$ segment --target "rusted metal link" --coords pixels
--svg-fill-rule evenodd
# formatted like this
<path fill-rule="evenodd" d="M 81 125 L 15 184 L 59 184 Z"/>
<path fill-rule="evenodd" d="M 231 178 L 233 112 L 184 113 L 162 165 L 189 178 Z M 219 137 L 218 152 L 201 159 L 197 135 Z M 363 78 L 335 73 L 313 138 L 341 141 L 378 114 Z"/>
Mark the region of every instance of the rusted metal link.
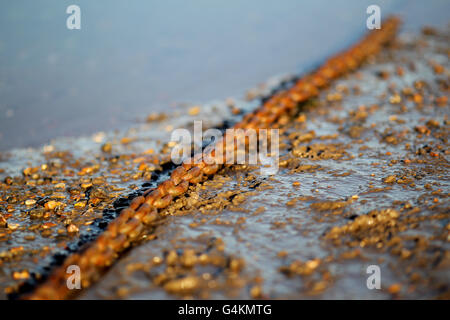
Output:
<path fill-rule="evenodd" d="M 147 192 L 133 200 L 128 208 L 122 210 L 119 216 L 109 224 L 107 230 L 94 241 L 85 251 L 70 255 L 62 265 L 53 271 L 49 278 L 25 298 L 30 299 L 61 299 L 70 298 L 76 291 L 69 290 L 66 284 L 66 280 L 69 275 L 66 271 L 69 265 L 79 265 L 81 272 L 81 281 L 83 288 L 88 287 L 100 277 L 107 267 L 111 265 L 121 252 L 140 239 L 140 236 L 147 226 L 156 223 L 160 217 L 160 211 L 171 203 L 175 197 L 180 196 L 188 190 L 189 185 L 198 183 L 208 176 L 215 174 L 223 165 L 223 157 L 226 153 L 225 139 L 220 139 L 215 146 L 216 150 L 223 150 L 222 154 L 213 151 L 206 162 L 201 155 L 196 155 L 192 161 L 184 163 L 175 169 L 168 180 L 160 184 L 157 188 Z M 296 82 L 290 89 L 279 92 L 263 104 L 259 109 L 244 117 L 242 121 L 236 124 L 234 128 L 252 128 L 256 129 L 272 127 L 278 127 L 289 120 L 290 113 L 301 103 L 318 95 L 321 88 L 328 86 L 331 81 L 355 69 L 370 56 L 377 52 L 394 37 L 400 21 L 396 18 L 390 18 L 383 22 L 383 29 L 373 31 L 361 41 L 345 52 L 331 58 L 315 72 L 304 77 Z"/>

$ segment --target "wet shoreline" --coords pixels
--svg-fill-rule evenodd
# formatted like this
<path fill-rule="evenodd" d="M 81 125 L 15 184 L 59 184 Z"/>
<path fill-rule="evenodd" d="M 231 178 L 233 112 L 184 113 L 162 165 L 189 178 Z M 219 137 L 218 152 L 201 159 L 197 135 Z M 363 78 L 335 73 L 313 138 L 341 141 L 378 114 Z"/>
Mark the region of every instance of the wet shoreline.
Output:
<path fill-rule="evenodd" d="M 125 6 L 119 1 L 110 0 L 107 7 L 103 2 L 93 3 L 86 1 L 80 4 L 83 11 L 83 26 L 79 33 L 65 30 L 65 8 L 63 4 L 55 5 L 52 0 L 43 0 L 33 5 L 21 0 L 6 4 L 0 14 L 1 28 L 5 31 L 0 38 L 0 149 L 2 153 L 17 147 L 38 147 L 49 142 L 55 137 L 74 137 L 130 127 L 135 124 L 137 114 L 175 110 L 183 104 L 203 104 L 211 100 L 243 96 L 245 90 L 274 75 L 286 73 L 300 74 L 321 63 L 331 54 L 344 48 L 365 33 L 366 8 L 371 2 L 367 0 L 345 1 L 345 4 L 326 1 L 307 1 L 285 0 L 283 7 L 271 0 L 263 5 L 256 1 L 213 4 L 206 1 L 193 5 L 180 0 L 170 4 L 141 1 Z M 383 18 L 392 13 L 403 15 L 405 23 L 404 30 L 416 31 L 426 24 L 444 26 L 447 21 L 445 14 L 450 8 L 446 0 L 435 0 L 430 3 L 409 0 L 405 1 L 379 1 Z"/>
<path fill-rule="evenodd" d="M 331 233 L 330 230 L 323 229 L 318 233 L 315 233 L 315 223 L 311 222 L 330 215 L 332 223 L 336 222 L 335 218 L 344 213 L 345 218 L 355 222 L 357 227 L 362 220 L 357 218 L 368 214 L 369 208 L 373 208 L 375 216 L 379 216 L 384 220 L 387 213 L 387 222 L 389 227 L 391 223 L 397 223 L 398 213 L 404 210 L 409 214 L 415 214 L 411 203 L 405 202 L 396 204 L 390 200 L 402 195 L 406 200 L 410 195 L 422 189 L 417 189 L 413 184 L 419 184 L 419 181 L 413 179 L 421 179 L 425 176 L 432 182 L 424 185 L 421 181 L 420 184 L 425 190 L 432 190 L 432 195 L 424 194 L 423 197 L 427 199 L 431 196 L 431 202 L 437 203 L 434 210 L 440 210 L 445 207 L 447 196 L 444 190 L 448 190 L 448 182 L 442 176 L 446 174 L 446 159 L 445 146 L 439 149 L 440 142 L 424 145 L 422 139 L 437 139 L 445 143 L 448 123 L 442 112 L 448 108 L 447 100 L 443 99 L 436 87 L 440 85 L 439 90 L 446 90 L 446 83 L 442 76 L 436 82 L 428 69 L 438 75 L 444 73 L 445 76 L 448 64 L 448 56 L 446 61 L 442 58 L 442 52 L 445 52 L 445 46 L 428 49 L 419 40 L 416 44 L 409 44 L 414 50 L 436 50 L 436 52 L 428 52 L 429 56 L 439 57 L 433 64 L 415 61 L 419 65 L 419 70 L 427 70 L 426 74 L 431 78 L 421 82 L 420 79 L 414 82 L 414 89 L 408 89 L 405 83 L 411 83 L 414 72 L 419 72 L 399 58 L 397 62 L 404 64 L 401 72 L 389 65 L 389 59 L 394 58 L 387 53 L 384 55 L 381 64 L 385 58 L 388 64 L 379 70 L 370 65 L 365 68 L 370 69 L 353 75 L 356 78 L 353 81 L 359 84 L 348 90 L 349 85 L 341 84 L 329 89 L 319 100 L 319 110 L 315 110 L 317 101 L 309 107 L 305 107 L 303 118 L 301 115 L 296 120 L 292 129 L 295 131 L 286 138 L 289 140 L 297 141 L 287 153 L 304 160 L 300 161 L 312 162 L 299 165 L 299 159 L 291 159 L 292 163 L 287 168 L 293 171 L 279 175 L 285 190 L 291 183 L 296 191 L 300 185 L 301 196 L 290 198 L 286 204 L 288 208 L 305 200 L 305 206 L 302 205 L 302 209 L 310 213 L 316 212 L 313 220 L 303 225 L 301 229 L 304 232 L 313 232 L 312 240 L 330 233 L 331 239 L 334 239 L 333 233 L 339 235 L 342 229 L 337 229 Z M 156 134 L 150 136 L 136 134 L 136 132 L 130 131 L 124 135 L 113 138 L 113 143 L 108 145 L 108 138 L 96 139 L 102 143 L 96 142 L 96 148 L 101 150 L 100 157 L 96 155 L 100 151 L 97 149 L 92 155 L 84 157 L 82 152 L 77 155 L 81 155 L 85 163 L 78 161 L 62 150 L 57 149 L 46 150 L 47 160 L 51 160 L 53 157 L 63 159 L 63 163 L 67 162 L 67 168 L 62 167 L 59 161 L 54 163 L 50 161 L 36 170 L 31 165 L 23 173 L 30 185 L 30 192 L 25 197 L 18 197 L 18 199 L 4 197 L 8 204 L 6 209 L 10 214 L 15 212 L 15 207 L 20 208 L 22 201 L 29 201 L 30 204 L 42 201 L 41 197 L 46 200 L 41 203 L 53 208 L 55 215 L 45 218 L 55 219 L 61 222 L 66 214 L 64 212 L 64 207 L 59 208 L 55 203 L 60 202 L 61 192 L 52 190 L 52 187 L 63 183 L 71 198 L 67 198 L 76 211 L 67 214 L 77 216 L 76 207 L 84 208 L 87 206 L 93 210 L 86 210 L 86 215 L 101 210 L 96 206 L 103 201 L 106 194 L 111 193 L 111 197 L 106 197 L 106 204 L 114 207 L 114 200 L 117 199 L 117 179 L 113 176 L 106 178 L 112 180 L 106 181 L 111 184 L 111 189 L 102 189 L 105 181 L 98 179 L 102 167 L 94 162 L 100 160 L 100 163 L 109 163 L 109 170 L 124 171 L 119 174 L 123 180 L 124 186 L 130 186 L 133 190 L 139 190 L 139 181 L 143 179 L 152 179 L 158 176 L 156 173 L 167 160 L 167 145 L 153 141 L 150 143 L 158 147 L 149 149 L 149 140 L 158 140 L 157 137 L 167 137 L 171 129 L 177 125 L 173 123 L 174 117 L 160 123 L 150 123 L 151 131 Z M 172 252 L 150 254 L 149 261 L 140 265 L 133 261 L 133 250 L 129 256 L 134 267 L 126 267 L 132 270 L 143 271 L 145 273 L 150 272 L 150 279 L 156 279 L 158 275 L 162 277 L 167 271 L 157 269 L 153 275 L 152 267 L 147 262 L 155 263 L 155 257 L 158 265 L 164 261 L 177 267 L 176 275 L 192 271 L 190 264 L 185 261 L 197 260 L 204 253 L 204 249 L 195 250 L 195 237 L 193 236 L 198 225 L 205 225 L 206 230 L 215 230 L 218 234 L 222 233 L 222 227 L 233 226 L 237 237 L 240 229 L 245 230 L 246 219 L 250 219 L 245 214 L 254 211 L 256 217 L 251 225 L 258 226 L 258 208 L 252 206 L 246 208 L 245 199 L 235 195 L 224 199 L 225 202 L 231 202 L 233 205 L 230 211 L 235 213 L 241 211 L 244 213 L 240 221 L 233 221 L 210 220 L 202 223 L 202 215 L 194 217 L 197 220 L 191 220 L 189 215 L 182 219 L 172 219 L 172 223 L 168 225 L 188 230 L 184 231 L 191 235 L 191 240 L 194 248 L 184 248 L 179 252 L 177 250 L 175 255 Z M 213 250 L 217 250 L 213 256 L 220 255 L 224 248 L 228 248 L 226 261 L 213 259 L 205 264 L 219 269 L 217 271 L 219 277 L 226 276 L 225 281 L 230 281 L 228 277 L 244 270 L 243 281 L 249 284 L 243 286 L 247 289 L 241 291 L 242 297 L 266 297 L 265 291 L 272 286 L 264 287 L 260 278 L 254 279 L 245 272 L 244 266 L 248 264 L 254 268 L 259 264 L 240 255 L 236 248 L 240 247 L 239 240 L 236 241 L 233 235 L 228 234 L 224 243 L 214 241 Z M 294 255 L 300 255 L 301 261 L 296 261 L 296 258 L 286 260 L 283 266 L 279 266 L 290 277 L 300 276 L 301 279 L 311 271 L 313 275 L 317 271 L 322 278 L 306 278 L 306 290 L 304 293 L 308 295 L 310 292 L 320 294 L 330 286 L 332 289 L 333 268 L 337 268 L 328 262 L 326 255 L 316 254 L 321 252 L 319 248 L 314 249 L 318 252 L 315 254 L 313 250 L 306 256 L 302 252 L 292 253 Z M 208 192 L 215 192 L 215 189 L 225 185 L 225 188 L 237 188 L 233 181 L 244 181 L 250 175 L 244 171 L 247 169 L 243 168 L 245 178 L 227 179 L 235 174 L 240 175 L 238 168 L 237 172 L 220 172 L 216 188 L 214 184 L 202 190 L 191 190 L 192 196 L 190 198 L 195 198 L 195 194 L 206 193 L 205 205 L 200 201 L 200 207 L 196 207 L 194 202 L 193 209 L 200 209 L 203 206 L 216 204 L 215 196 L 208 195 Z M 284 211 L 271 202 L 267 207 L 272 207 L 272 212 L 276 213 L 281 221 L 272 221 L 269 225 L 263 224 L 267 235 L 268 231 L 274 233 L 273 237 L 277 237 L 276 230 L 287 228 L 290 219 L 279 214 Z M 155 280 L 156 287 L 150 293 L 166 297 L 166 292 L 184 295 L 190 295 L 192 292 L 177 292 L 179 283 Z M 359 176 L 365 182 L 366 176 L 372 166 L 376 172 L 377 181 L 371 187 L 370 182 L 367 190 L 362 192 L 353 188 L 346 187 L 346 183 L 358 182 Z M 218 108 L 209 108 L 209 112 L 217 115 L 212 122 L 212 126 L 220 125 L 221 120 L 224 121 L 221 112 L 232 114 L 230 107 L 226 104 Z M 53 232 L 48 232 L 57 226 L 52 225 L 55 222 L 40 224 L 38 229 L 44 239 Z M 14 259 L 27 251 L 26 247 L 14 246 L 10 256 L 2 254 L 2 258 Z M 387 295 L 383 297 L 395 297 L 402 292 L 402 287 L 395 282 L 391 283 Z M 48 195 L 44 192 L 36 198 L 33 194 L 53 175 L 49 188 L 52 192 Z M 236 191 L 245 190 L 246 187 L 250 187 L 249 192 L 253 189 L 264 193 L 261 183 L 268 184 L 275 182 L 260 182 L 248 185 L 242 185 Z M 348 213 L 345 208 L 357 199 L 352 196 L 359 193 L 359 197 L 369 197 L 361 200 L 361 205 Z M 93 173 L 95 178 L 88 178 L 86 181 L 82 180 L 82 185 L 76 186 L 77 179 L 74 180 L 74 185 L 71 185 L 70 179 L 66 179 L 75 175 L 90 177 Z M 402 165 L 417 165 L 419 167 L 420 175 L 407 171 L 404 175 Z M 397 168 L 395 174 L 387 174 L 386 165 L 380 167 L 373 159 L 388 163 L 387 167 L 392 166 Z M 126 287 L 118 291 L 111 291 L 108 294 L 117 294 L 123 298 L 134 290 Z M 395 87 L 377 86 L 377 81 L 387 81 L 392 78 L 392 83 L 402 87 L 402 90 Z M 400 148 L 405 140 L 413 139 L 414 154 L 405 146 L 405 150 Z M 316 190 L 322 190 L 322 195 L 330 198 L 329 201 L 320 201 L 315 197 Z M 118 273 L 123 275 L 127 274 L 121 268 L 127 266 L 127 261 L 119 262 L 117 266 Z M 298 185 L 291 181 L 293 173 L 302 175 L 302 181 Z M 339 253 L 353 258 L 359 258 L 358 251 L 340 252 Z M 102 283 L 109 288 L 111 279 L 107 277 L 99 284 L 99 289 L 108 292 L 108 289 L 102 289 Z M 371 196 L 381 192 L 381 194 L 390 194 L 393 186 L 397 186 L 394 194 L 379 198 Z M 185 237 L 177 235 L 176 230 L 174 236 L 171 236 L 170 226 L 168 231 L 169 239 L 179 239 L 182 243 Z M 200 113 L 195 110 L 191 113 L 203 118 L 207 116 L 202 111 L 208 111 L 208 108 L 200 108 Z M 164 241 L 164 234 L 161 234 L 161 247 L 163 251 L 172 246 Z M 361 160 L 354 160 L 354 166 L 346 167 L 345 162 L 359 157 L 354 156 L 359 152 Z M 445 264 L 448 258 L 445 254 L 441 255 L 435 265 Z M 326 104 L 330 104 L 336 115 L 327 117 Z M 344 97 L 355 95 L 344 107 L 339 104 Z M 375 115 L 371 120 L 379 124 L 376 126 L 365 124 L 365 118 Z M 441 162 L 431 162 L 431 168 L 420 169 L 421 164 L 436 160 Z M 406 248 L 407 251 L 398 251 L 407 258 L 410 257 L 412 249 Z M 219 290 L 219 298 L 222 294 L 228 295 L 228 288 L 226 286 Z M 25 273 L 18 269 L 14 273 L 18 278 L 25 277 Z M 321 167 L 329 167 L 327 175 L 320 176 Z M 398 206 L 392 211 L 384 211 L 388 209 L 380 209 L 391 203 L 393 207 Z M 26 213 L 32 215 L 46 214 L 40 211 L 26 211 Z M 367 76 L 367 84 L 360 82 L 357 77 Z M 404 99 L 413 106 L 403 107 L 400 102 Z M 401 127 L 411 123 L 412 128 L 403 132 Z M 338 139 L 343 140 L 324 145 L 323 141 Z M 410 158 L 389 160 L 391 156 L 402 158 L 410 153 Z M 12 216 L 8 216 L 8 221 L 16 228 L 19 221 L 9 221 Z M 191 284 L 198 284 L 198 278 L 188 278 Z M 295 228 L 286 235 L 299 236 Z M 435 178 L 425 174 L 428 170 L 437 174 Z M 257 236 L 262 230 L 256 229 L 250 235 Z M 384 89 L 390 96 L 377 96 L 376 94 L 382 94 Z M 381 99 L 381 107 L 374 107 L 378 99 Z M 437 247 L 440 252 L 446 252 L 445 246 Z M 12 177 L 13 184 L 19 182 L 20 178 Z M 390 130 L 393 124 L 400 127 L 398 130 Z M 437 164 L 443 165 L 443 169 L 437 172 Z M 58 229 L 57 234 L 64 235 L 66 231 Z M 316 159 L 323 162 L 318 166 L 313 162 Z M 225 217 L 231 214 L 225 206 Z M 234 283 L 239 291 L 241 281 Z M 436 119 L 427 119 L 436 112 Z M 289 209 L 294 220 L 297 214 Z M 271 210 L 267 211 L 268 219 L 271 219 Z M 304 297 L 293 293 L 292 298 Z M 325 116 L 324 119 L 314 120 L 315 117 Z M 177 119 L 179 125 L 183 126 L 183 120 Z M 158 241 L 150 238 L 148 243 L 152 247 L 152 241 Z M 418 114 L 426 117 L 425 120 L 419 119 Z M 51 174 L 52 171 L 59 172 L 60 176 Z M 404 52 L 402 54 L 406 56 L 406 60 L 412 59 Z M 186 118 L 184 123 L 192 121 L 192 118 Z M 265 259 L 272 259 L 271 255 L 263 256 Z M 272 273 L 278 279 L 280 275 L 277 272 Z M 282 201 L 287 200 L 281 195 L 278 198 Z M 70 229 L 71 223 L 67 224 L 67 233 Z M 427 36 L 440 38 L 432 33 Z M 282 258 L 286 253 L 277 252 Z M 164 291 L 160 291 L 159 284 L 162 284 Z M 420 157 L 432 157 L 423 161 Z M 239 208 L 241 198 L 244 207 Z M 447 40 L 448 35 L 439 36 Z M 335 297 L 332 293 L 324 297 Z M 358 233 L 349 237 L 359 237 Z M 445 276 L 442 283 L 445 289 Z M 447 218 L 443 216 L 444 226 Z M 138 166 L 139 174 L 136 173 L 136 166 Z M 420 146 L 416 147 L 416 138 Z M 372 206 L 369 201 L 376 201 Z M 370 140 L 371 133 L 375 139 Z M 112 149 L 113 154 L 117 154 L 117 156 L 110 155 Z M 273 292 L 275 298 L 279 293 Z M 409 68 L 404 76 L 405 68 Z M 381 237 L 383 233 L 374 235 Z M 196 285 L 194 286 L 193 292 L 196 292 Z M 141 133 L 149 130 L 144 128 Z M 88 145 L 87 150 L 94 145 Z M 115 288 L 114 280 L 111 286 Z M 153 163 L 150 167 L 146 163 Z M 257 177 L 250 179 L 257 181 Z M 130 179 L 137 183 L 130 183 Z M 92 198 L 92 191 L 96 195 Z M 64 183 L 57 180 L 66 180 Z M 207 275 L 205 280 L 210 281 Z M 347 106 L 350 110 L 342 108 Z M 258 240 L 254 245 L 260 244 Z M 396 114 L 391 114 L 394 109 Z M 323 123 L 324 127 L 317 124 Z M 255 203 L 265 202 L 260 200 Z M 373 232 L 369 227 L 368 232 Z M 230 275 L 227 270 L 232 270 Z M 234 275 L 231 280 L 236 280 Z M 91 291 L 94 296 L 96 291 Z M 352 82 L 352 79 L 344 79 Z M 356 178 L 353 178 L 356 170 Z M 332 188 L 328 188 L 327 182 Z M 181 216 L 185 216 L 181 210 Z M 87 225 L 89 229 L 92 223 Z M 173 257 L 168 259 L 169 254 Z M 319 172 L 319 177 L 315 176 Z M 189 230 L 188 226 L 194 230 Z M 291 240 L 285 239 L 289 243 Z M 294 245 L 288 247 L 295 248 Z M 243 263 L 242 259 L 248 263 Z M 120 164 L 117 168 L 117 162 Z M 338 261 L 337 267 L 341 261 Z M 161 131 L 157 134 L 156 133 L 159 130 Z"/>

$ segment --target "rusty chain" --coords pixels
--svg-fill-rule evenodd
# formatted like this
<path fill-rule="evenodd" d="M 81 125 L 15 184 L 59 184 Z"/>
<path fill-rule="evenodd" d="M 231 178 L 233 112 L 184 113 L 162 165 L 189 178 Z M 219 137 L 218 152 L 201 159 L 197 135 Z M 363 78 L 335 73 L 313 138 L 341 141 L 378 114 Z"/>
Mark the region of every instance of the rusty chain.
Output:
<path fill-rule="evenodd" d="M 46 281 L 37 287 L 26 299 L 63 299 L 72 297 L 76 290 L 69 290 L 67 286 L 67 266 L 76 265 L 80 266 L 82 287 L 86 288 L 99 279 L 103 272 L 118 258 L 120 254 L 134 242 L 138 241 L 146 227 L 154 225 L 160 218 L 160 211 L 165 208 L 177 197 L 185 193 L 191 185 L 199 183 L 207 176 L 215 174 L 223 165 L 219 158 L 227 152 L 224 138 L 216 143 L 216 147 L 208 156 L 206 161 L 202 154 L 195 155 L 192 161 L 183 163 L 172 172 L 170 178 L 142 195 L 133 199 L 128 208 L 123 209 L 118 217 L 108 225 L 107 229 L 84 251 L 70 255 L 60 267 L 56 268 Z M 331 81 L 355 69 L 370 56 L 380 51 L 385 44 L 392 40 L 395 35 L 399 22 L 398 18 L 392 17 L 383 22 L 382 29 L 370 32 L 364 39 L 346 51 L 331 58 L 316 71 L 298 80 L 290 89 L 279 92 L 274 95 L 259 108 L 246 116 L 233 128 L 252 129 L 259 129 L 272 127 L 276 128 L 286 123 L 289 119 L 290 112 L 294 110 L 298 105 L 318 95 L 320 90 L 330 84 Z M 223 154 L 215 154 L 215 150 L 222 150 Z"/>

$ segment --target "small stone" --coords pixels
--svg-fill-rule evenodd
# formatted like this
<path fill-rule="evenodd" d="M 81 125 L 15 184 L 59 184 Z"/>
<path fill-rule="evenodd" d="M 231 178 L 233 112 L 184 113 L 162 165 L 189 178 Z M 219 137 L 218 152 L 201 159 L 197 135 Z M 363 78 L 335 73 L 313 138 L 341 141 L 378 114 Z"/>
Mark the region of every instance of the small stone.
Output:
<path fill-rule="evenodd" d="M 159 118 L 159 114 L 157 113 L 153 113 L 149 115 L 148 114 L 146 121 L 149 122 L 153 122 L 158 120 Z"/>
<path fill-rule="evenodd" d="M 199 286 L 200 282 L 198 278 L 194 276 L 189 276 L 184 278 L 172 280 L 168 282 L 164 285 L 164 289 L 168 292 L 170 293 L 181 294 L 187 294 L 191 293 L 196 290 Z"/>
<path fill-rule="evenodd" d="M 388 288 L 388 292 L 391 294 L 398 294 L 401 290 L 401 285 L 397 283 L 392 285 Z"/>
<path fill-rule="evenodd" d="M 36 200 L 32 199 L 28 199 L 25 201 L 25 205 L 29 206 L 33 206 L 36 202 Z"/>
<path fill-rule="evenodd" d="M 73 224 L 71 224 L 67 226 L 67 231 L 70 233 L 75 233 L 79 232 L 79 228 L 75 225 Z"/>
<path fill-rule="evenodd" d="M 427 136 L 430 132 L 430 130 L 425 126 L 416 126 L 415 129 L 418 133 L 425 134 L 427 134 Z"/>
<path fill-rule="evenodd" d="M 416 92 L 413 96 L 413 99 L 416 104 L 421 104 L 423 101 L 423 96 L 417 93 Z"/>
<path fill-rule="evenodd" d="M 187 268 L 191 268 L 195 265 L 197 261 L 197 257 L 194 250 L 190 249 L 184 251 L 183 255 L 180 260 L 183 266 Z"/>
<path fill-rule="evenodd" d="M 86 206 L 86 202 L 84 201 L 78 201 L 80 202 L 76 202 L 74 205 L 75 208 L 84 208 Z"/>
<path fill-rule="evenodd" d="M 253 299 L 260 298 L 262 295 L 262 290 L 260 286 L 255 286 L 253 287 L 252 287 L 250 291 L 250 295 Z"/>
<path fill-rule="evenodd" d="M 307 119 L 305 114 L 303 113 L 301 114 L 297 117 L 295 121 L 299 123 L 304 123 Z"/>
<path fill-rule="evenodd" d="M 189 115 L 194 116 L 199 114 L 200 112 L 200 108 L 199 106 L 195 106 L 191 108 L 190 108 L 188 112 Z"/>
<path fill-rule="evenodd" d="M 57 189 L 64 189 L 66 185 L 64 184 L 66 183 L 58 183 L 54 185 L 54 188 Z"/>
<path fill-rule="evenodd" d="M 234 106 L 229 107 L 231 108 L 231 111 L 233 115 L 238 115 L 242 113 L 242 112 L 243 111 L 238 108 Z"/>
<path fill-rule="evenodd" d="M 13 231 L 19 228 L 19 224 L 15 223 L 8 223 L 7 227 L 11 230 Z"/>
<path fill-rule="evenodd" d="M 109 142 L 106 143 L 101 146 L 101 151 L 106 153 L 110 153 L 112 150 L 112 144 Z"/>
<path fill-rule="evenodd" d="M 121 144 L 127 145 L 128 144 L 129 144 L 134 141 L 134 139 L 129 137 L 125 137 L 120 140 Z"/>
<path fill-rule="evenodd" d="M 244 261 L 241 259 L 232 259 L 230 262 L 230 270 L 237 273 L 238 272 L 240 272 L 244 266 Z"/>
<path fill-rule="evenodd" d="M 383 180 L 383 182 L 388 183 L 394 183 L 396 180 L 396 175 L 392 175 L 387 177 Z"/>
<path fill-rule="evenodd" d="M 43 229 L 49 229 L 56 226 L 56 224 L 51 222 L 47 222 L 46 224 L 45 222 L 42 226 Z"/>
<path fill-rule="evenodd" d="M 53 201 L 49 201 L 43 206 L 48 210 L 53 210 L 59 208 L 61 208 L 65 206 L 65 204 L 61 202 L 55 201 L 51 200 Z"/>
<path fill-rule="evenodd" d="M 327 287 L 327 282 L 325 281 L 318 281 L 320 282 L 316 282 L 313 286 L 310 293 L 313 295 L 319 294 L 323 292 Z"/>
<path fill-rule="evenodd" d="M 177 255 L 176 251 L 173 250 L 169 252 L 166 258 L 166 261 L 167 265 L 171 266 L 175 265 L 178 259 L 178 255 Z"/>
<path fill-rule="evenodd" d="M 24 280 L 29 278 L 30 276 L 29 272 L 26 270 L 22 270 L 24 271 L 17 271 L 13 272 L 13 279 L 16 280 Z"/>
<path fill-rule="evenodd" d="M 433 119 L 430 119 L 430 120 L 426 122 L 426 125 L 430 128 L 439 128 L 440 124 L 439 126 L 439 122 Z"/>
<path fill-rule="evenodd" d="M 438 106 L 445 106 L 448 100 L 448 97 L 446 96 L 443 96 L 436 98 L 435 101 Z"/>
<path fill-rule="evenodd" d="M 396 94 L 392 96 L 391 96 L 389 100 L 391 104 L 399 104 L 402 100 L 400 95 Z"/>
<path fill-rule="evenodd" d="M 153 257 L 152 262 L 155 265 L 160 265 L 163 261 L 164 260 L 160 257 L 158 256 L 154 256 L 156 257 Z"/>
<path fill-rule="evenodd" d="M 123 299 L 124 298 L 128 296 L 130 291 L 128 288 L 124 287 L 121 287 L 116 290 L 116 292 L 117 296 Z"/>
<path fill-rule="evenodd" d="M 319 266 L 320 262 L 320 259 L 313 259 L 315 260 L 310 260 L 305 263 L 305 267 L 310 270 L 314 270 L 315 269 Z"/>
<path fill-rule="evenodd" d="M 4 215 L 0 214 L 0 227 L 6 227 L 8 226 L 7 221 L 3 216 Z"/>
<path fill-rule="evenodd" d="M 92 187 L 92 183 L 82 183 L 81 186 L 82 189 L 85 190 L 91 187 Z"/>
<path fill-rule="evenodd" d="M 23 238 L 28 241 L 32 241 L 35 240 L 35 236 L 33 235 L 27 235 Z"/>

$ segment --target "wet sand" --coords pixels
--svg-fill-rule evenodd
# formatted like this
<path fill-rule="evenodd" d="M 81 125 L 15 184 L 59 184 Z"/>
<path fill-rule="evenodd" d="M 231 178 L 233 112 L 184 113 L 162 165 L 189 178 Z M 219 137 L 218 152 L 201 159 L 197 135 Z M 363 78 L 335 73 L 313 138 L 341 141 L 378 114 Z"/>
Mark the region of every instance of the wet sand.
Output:
<path fill-rule="evenodd" d="M 80 298 L 160 299 L 181 298 L 247 299 L 251 298 L 318 299 L 420 299 L 449 298 L 450 272 L 450 248 L 448 150 L 448 52 L 449 31 L 441 34 L 402 39 L 394 48 L 384 52 L 361 70 L 338 82 L 302 108 L 296 120 L 283 128 L 281 171 L 271 178 L 261 176 L 258 168 L 235 166 L 220 171 L 213 179 L 195 187 L 164 211 L 168 221 L 157 229 L 153 239 L 134 249 L 92 288 L 86 291 Z M 369 265 L 379 266 L 381 271 L 381 290 L 369 290 L 366 285 Z"/>
<path fill-rule="evenodd" d="M 283 129 L 281 171 L 272 178 L 260 177 L 258 168 L 238 166 L 223 169 L 210 180 L 190 189 L 187 196 L 181 197 L 164 211 L 166 216 L 159 225 L 149 230 L 141 245 L 131 249 L 97 284 L 83 293 L 79 298 L 176 298 L 180 297 L 213 298 L 426 298 L 447 297 L 449 281 L 448 136 L 448 30 L 438 34 L 429 30 L 425 36 L 404 36 L 398 44 L 370 61 L 364 68 L 335 83 L 317 98 L 303 106 Z M 195 119 L 209 119 L 209 126 L 220 127 L 225 120 L 236 121 L 241 117 L 232 111 L 239 108 L 245 114 L 259 102 L 227 102 L 179 111 L 178 116 L 150 115 L 147 123 L 130 130 L 99 134 L 83 139 L 60 139 L 40 152 L 15 151 L 1 164 L 3 180 L 1 198 L 5 225 L 0 227 L 1 254 L 0 259 L 2 295 L 14 294 L 20 283 L 47 273 L 50 266 L 97 235 L 127 202 L 127 198 L 154 186 L 167 176 L 170 131 L 177 127 L 186 127 Z M 382 271 L 382 290 L 367 290 L 367 265 L 378 264 Z"/>

